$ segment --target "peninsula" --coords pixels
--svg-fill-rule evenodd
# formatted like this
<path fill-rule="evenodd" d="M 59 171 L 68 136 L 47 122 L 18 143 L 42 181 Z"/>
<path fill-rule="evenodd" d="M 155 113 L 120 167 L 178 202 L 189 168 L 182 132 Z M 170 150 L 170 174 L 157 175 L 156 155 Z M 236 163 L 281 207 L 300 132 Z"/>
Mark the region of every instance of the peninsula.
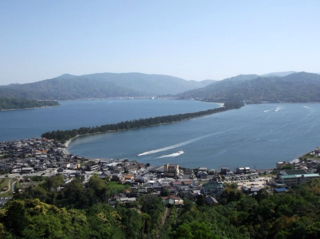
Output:
<path fill-rule="evenodd" d="M 67 141 L 78 136 L 91 134 L 112 132 L 117 131 L 123 130 L 134 129 L 159 125 L 177 122 L 203 116 L 210 115 L 216 113 L 222 112 L 233 109 L 238 109 L 244 106 L 244 102 L 226 102 L 222 107 L 191 113 L 180 114 L 164 116 L 154 117 L 150 118 L 127 121 L 114 124 L 109 124 L 100 126 L 92 127 L 82 127 L 78 129 L 66 130 L 62 131 L 58 130 L 44 133 L 40 137 L 57 140 L 65 143 Z"/>
<path fill-rule="evenodd" d="M 24 99 L 10 98 L 0 98 L 0 110 L 9 110 L 26 109 L 37 108 L 44 107 L 57 106 L 60 104 L 56 101 L 50 101 L 30 100 Z"/>

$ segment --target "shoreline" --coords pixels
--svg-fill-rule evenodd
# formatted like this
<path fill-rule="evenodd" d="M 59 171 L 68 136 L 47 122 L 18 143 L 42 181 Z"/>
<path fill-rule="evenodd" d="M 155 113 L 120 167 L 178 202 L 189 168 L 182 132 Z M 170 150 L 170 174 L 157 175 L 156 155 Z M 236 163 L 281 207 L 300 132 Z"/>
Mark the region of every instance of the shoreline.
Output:
<path fill-rule="evenodd" d="M 179 121 L 175 121 L 167 123 L 162 123 L 149 126 L 145 126 L 133 128 L 128 129 L 112 130 L 111 130 L 107 132 L 101 132 L 89 133 L 81 135 L 76 135 L 76 136 L 69 139 L 64 143 L 65 148 L 64 149 L 65 152 L 69 153 L 69 151 L 67 149 L 72 141 L 76 139 L 77 138 L 85 137 L 95 135 L 102 134 L 106 134 L 110 133 L 126 131 L 131 130 L 136 130 L 140 129 L 147 128 L 164 125 L 172 124 L 189 120 L 196 118 L 205 117 L 211 115 L 205 115 L 203 116 L 193 117 L 185 119 Z"/>
<path fill-rule="evenodd" d="M 188 120 L 195 118 L 203 117 L 213 115 L 211 114 L 204 114 L 206 115 L 202 115 L 191 117 L 185 118 L 181 120 L 168 122 L 166 123 L 162 123 L 151 125 L 143 126 L 139 127 L 135 127 L 127 129 L 111 130 L 110 130 L 106 132 L 98 132 L 83 134 L 79 135 L 79 134 L 67 140 L 64 144 L 65 148 L 63 148 L 64 153 L 67 154 L 69 153 L 68 148 L 71 142 L 75 139 L 79 137 L 88 136 L 98 134 L 105 134 L 115 132 L 119 132 L 124 131 L 137 129 L 150 127 L 164 125 L 176 123 Z M 208 103 L 219 104 L 217 105 L 221 107 L 213 108 L 214 109 L 218 109 L 225 108 L 225 103 L 219 102 L 206 102 L 200 101 L 198 102 Z M 220 113 L 222 112 L 216 112 L 212 114 Z M 196 113 L 198 112 L 194 112 L 192 113 Z M 240 107 L 241 108 L 244 106 Z"/>
<path fill-rule="evenodd" d="M 52 106 L 45 106 L 37 107 L 27 108 L 11 109 L 0 109 L 0 112 L 12 111 L 23 110 L 30 110 L 37 109 L 48 108 L 57 107 L 61 105 L 54 105 Z"/>

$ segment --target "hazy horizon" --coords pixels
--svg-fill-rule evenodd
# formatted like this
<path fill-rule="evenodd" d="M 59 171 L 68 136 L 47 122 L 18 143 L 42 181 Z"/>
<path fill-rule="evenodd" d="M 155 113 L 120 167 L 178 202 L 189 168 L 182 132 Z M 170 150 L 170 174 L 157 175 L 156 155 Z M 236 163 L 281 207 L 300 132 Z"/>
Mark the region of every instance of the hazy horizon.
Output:
<path fill-rule="evenodd" d="M 90 73 L 78 75 L 68 73 L 64 73 L 60 75 L 50 78 L 43 79 L 36 81 L 24 82 L 18 83 L 20 82 L 15 82 L 7 84 L 0 84 L 0 86 L 2 85 L 19 84 L 23 84 L 32 83 L 40 81 L 47 80 L 59 77 L 64 75 L 81 76 L 95 74 L 111 73 L 118 74 L 127 74 L 134 73 L 152 75 L 167 75 L 165 74 L 160 74 L 154 73 L 156 74 L 151 73 L 135 72 L 97 72 L 93 73 Z M 256 73 L 241 74 L 231 76 L 226 78 L 220 79 L 204 79 L 200 80 L 186 79 L 176 76 L 172 75 L 169 76 L 176 77 L 189 81 L 203 81 L 208 80 L 219 81 L 223 80 L 240 75 L 245 75 L 254 74 Z M 296 73 L 299 71 L 282 71 L 280 72 L 270 72 L 262 74 L 255 74 L 257 75 L 262 76 L 272 74 L 281 73 L 292 72 Z M 320 73 L 314 72 L 306 72 L 309 73 L 320 74 Z M 306 71 L 301 71 L 304 72 Z"/>
<path fill-rule="evenodd" d="M 303 71 L 315 73 L 320 72 L 318 64 L 320 56 L 320 33 L 317 29 L 320 18 L 318 12 L 320 1 L 270 1 L 266 2 L 246 1 L 203 1 L 199 2 L 171 1 L 152 2 L 142 1 L 95 1 L 94 4 L 86 1 L 68 2 L 46 2 L 31 0 L 26 2 L 22 1 L 0 2 L 0 24 L 2 33 L 0 48 L 0 85 L 34 82 L 57 77 L 64 74 L 81 75 L 106 72 L 119 73 L 138 72 L 148 74 L 160 74 L 173 76 L 188 80 L 220 80 L 241 74 L 256 74 L 261 75 L 274 72 L 294 71 L 298 72 Z"/>

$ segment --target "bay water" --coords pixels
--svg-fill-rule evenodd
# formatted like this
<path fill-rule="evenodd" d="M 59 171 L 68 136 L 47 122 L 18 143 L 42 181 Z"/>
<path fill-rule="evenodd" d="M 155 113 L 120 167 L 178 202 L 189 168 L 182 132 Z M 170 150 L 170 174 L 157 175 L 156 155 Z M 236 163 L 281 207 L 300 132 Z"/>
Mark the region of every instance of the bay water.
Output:
<path fill-rule="evenodd" d="M 233 169 L 240 166 L 248 166 L 254 168 L 274 168 L 277 161 L 289 161 L 306 152 L 310 151 L 320 145 L 319 129 L 320 125 L 320 104 L 271 104 L 249 105 L 239 109 L 170 124 L 132 130 L 80 137 L 71 142 L 68 149 L 70 153 L 91 158 L 112 159 L 124 158 L 154 165 L 162 165 L 167 162 L 193 168 L 201 166 L 218 169 L 222 166 L 227 166 Z M 93 126 L 135 119 L 189 112 L 194 112 L 219 107 L 219 104 L 190 101 L 139 100 L 83 100 L 60 102 L 62 106 L 42 109 L 0 112 L 0 141 L 12 140 L 39 136 L 46 131 L 78 128 L 84 126 Z"/>

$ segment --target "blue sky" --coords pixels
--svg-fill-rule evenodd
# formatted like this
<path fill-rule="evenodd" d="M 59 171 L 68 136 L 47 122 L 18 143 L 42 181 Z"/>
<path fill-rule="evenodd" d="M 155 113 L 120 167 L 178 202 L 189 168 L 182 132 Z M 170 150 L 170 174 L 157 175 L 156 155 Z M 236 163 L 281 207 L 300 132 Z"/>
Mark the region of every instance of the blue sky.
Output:
<path fill-rule="evenodd" d="M 55 1 L 13 0 L 0 2 L 0 85 L 31 82 L 52 78 L 67 73 L 78 75 L 102 72 L 136 72 L 172 75 L 189 80 L 222 79 L 240 74 L 262 74 L 272 72 L 295 70 L 293 71 L 320 72 L 320 0 L 294 1 L 277 0 L 263 1 L 238 0 L 194 1 L 185 0 L 165 1 L 123 1 L 119 0 L 109 1 Z"/>

